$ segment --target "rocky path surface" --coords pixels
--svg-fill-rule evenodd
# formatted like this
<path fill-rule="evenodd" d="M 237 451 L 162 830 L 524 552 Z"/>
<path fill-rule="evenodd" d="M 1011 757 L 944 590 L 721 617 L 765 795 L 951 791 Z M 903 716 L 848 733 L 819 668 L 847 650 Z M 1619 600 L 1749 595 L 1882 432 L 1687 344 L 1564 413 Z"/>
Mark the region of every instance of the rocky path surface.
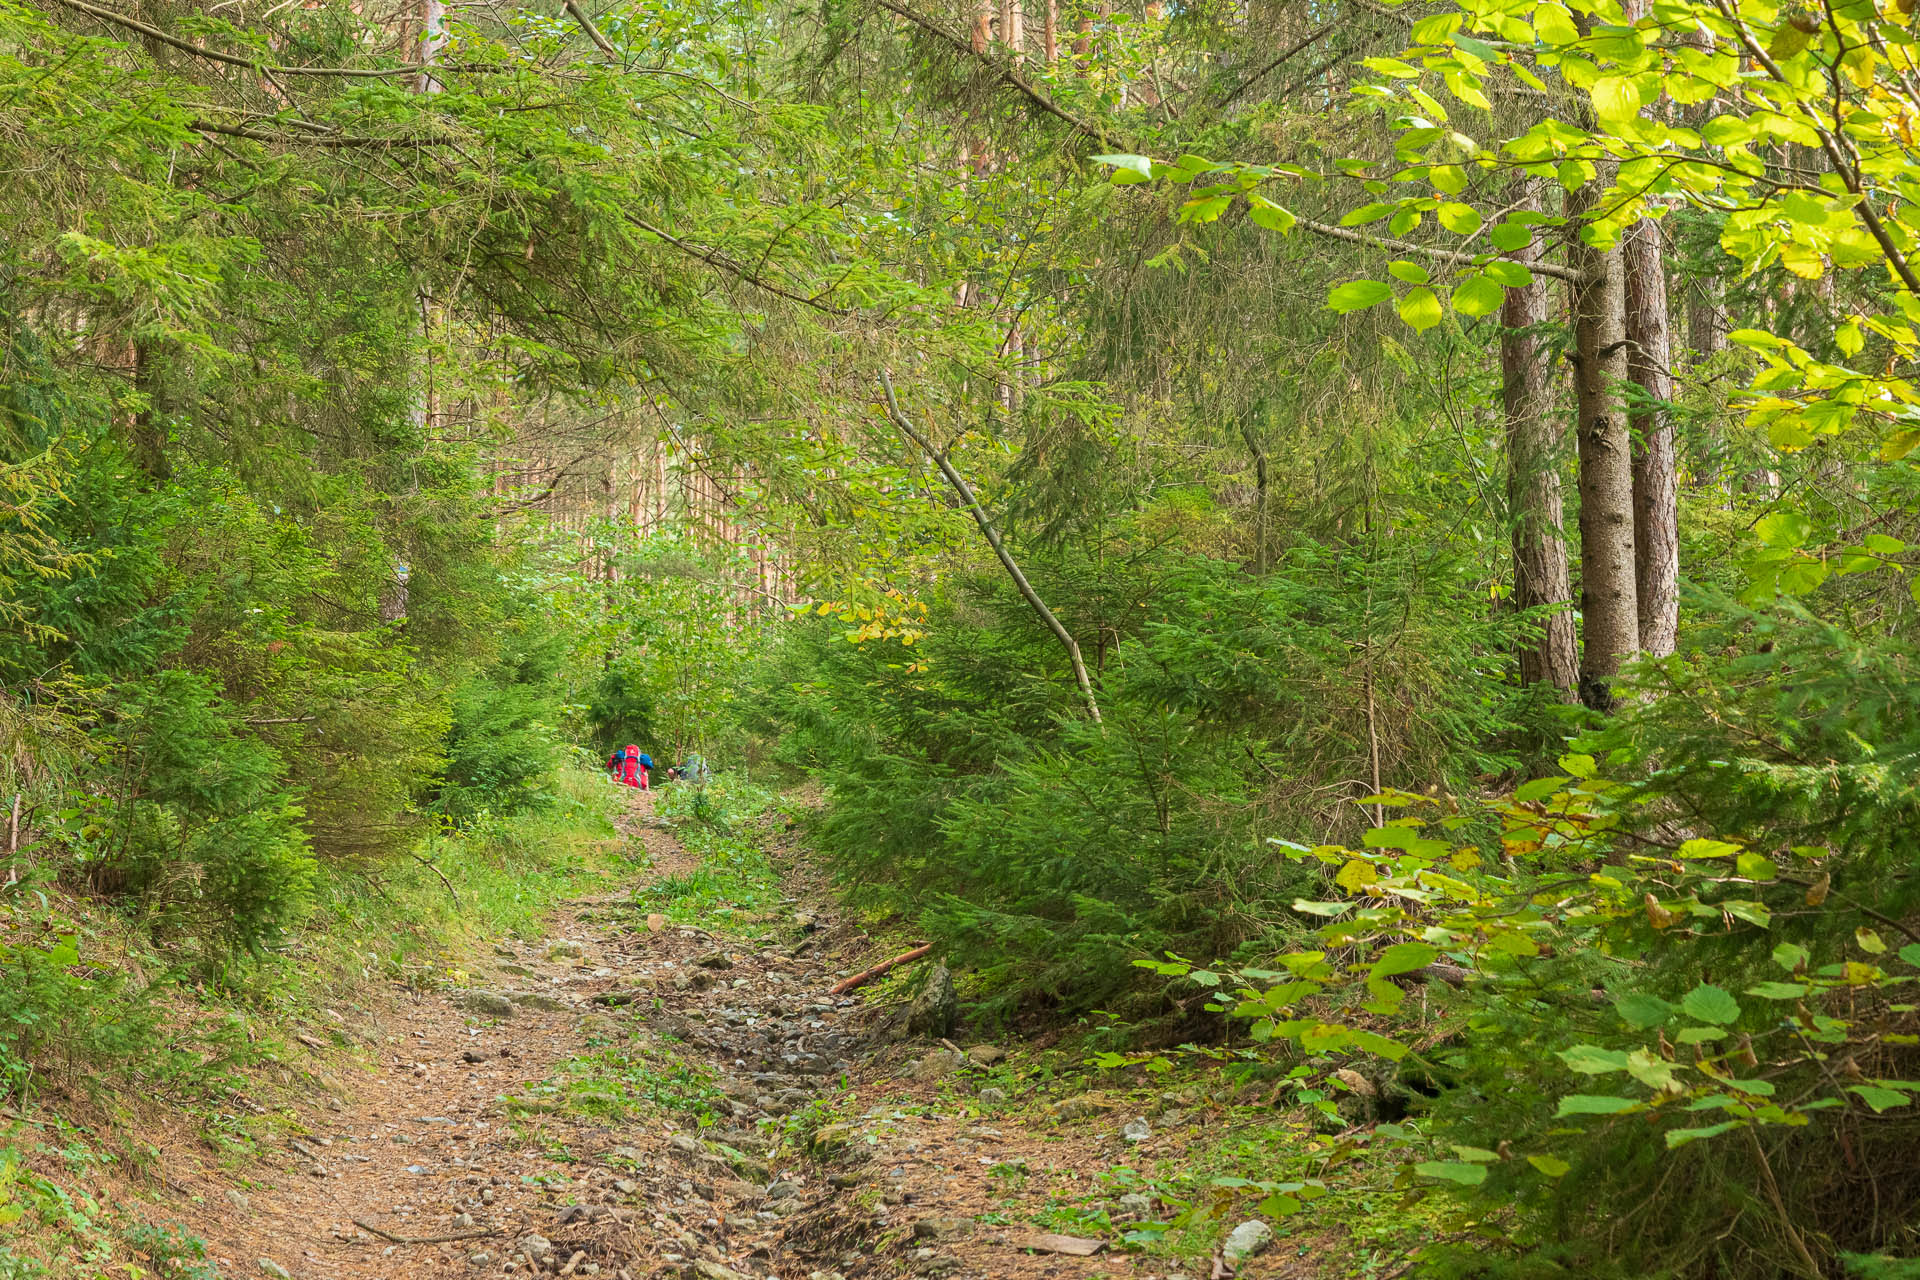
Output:
<path fill-rule="evenodd" d="M 540 943 L 501 942 L 472 968 L 467 985 L 409 995 L 385 1018 L 374 1044 L 378 1074 L 313 1105 L 268 1163 L 240 1178 L 212 1169 L 168 1171 L 217 1214 L 198 1228 L 226 1277 L 289 1276 L 301 1280 L 389 1280 L 425 1276 L 695 1277 L 701 1280 L 831 1280 L 910 1275 L 986 1277 L 1183 1276 L 1112 1248 L 1127 1220 L 1154 1217 L 1153 1197 L 1110 1171 L 1179 1154 L 1179 1100 L 1148 1121 L 1085 1097 L 1051 1108 L 1027 1098 L 996 1047 L 904 1039 L 859 994 L 829 995 L 834 980 L 872 959 L 872 947 L 811 886 L 804 862 L 775 839 L 771 852 L 785 878 L 789 906 L 759 942 L 670 924 L 621 895 L 573 902 L 555 915 Z M 688 854 L 636 793 L 629 836 L 647 845 L 656 877 L 693 871 Z M 1296 1275 L 1271 1257 L 1243 1261 L 1240 1275 Z M 1202 1259 L 1190 1275 L 1233 1274 Z"/>

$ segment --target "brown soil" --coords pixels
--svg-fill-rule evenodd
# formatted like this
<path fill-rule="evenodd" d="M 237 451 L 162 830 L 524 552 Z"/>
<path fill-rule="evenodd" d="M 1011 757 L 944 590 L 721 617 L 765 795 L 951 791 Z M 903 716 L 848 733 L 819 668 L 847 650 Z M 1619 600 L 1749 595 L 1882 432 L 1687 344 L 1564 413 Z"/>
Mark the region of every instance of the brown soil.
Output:
<path fill-rule="evenodd" d="M 1131 1145 L 1118 1132 L 1131 1113 L 1106 1109 L 1061 1121 L 1004 1066 L 991 1081 L 1011 1097 L 980 1096 L 990 1070 L 938 1056 L 963 1047 L 898 1039 L 863 992 L 829 998 L 833 981 L 884 956 L 838 915 L 800 856 L 775 836 L 773 851 L 793 904 L 760 943 L 651 922 L 622 896 L 577 901 L 555 914 L 543 944 L 504 943 L 472 963 L 471 988 L 400 994 L 368 1037 L 378 1072 L 303 1110 L 307 1137 L 290 1140 L 240 1177 L 186 1139 L 166 1143 L 162 1174 L 188 1227 L 202 1236 L 228 1280 L 286 1272 L 299 1280 L 386 1280 L 431 1276 L 556 1276 L 821 1279 L 912 1275 L 1028 1278 L 1208 1276 L 1206 1260 L 1180 1267 L 1106 1249 L 1088 1258 L 1031 1250 L 1035 1233 L 1084 1234 L 1111 1246 L 1120 1230 L 1057 1214 L 1118 1200 L 1106 1172 L 1177 1156 L 1205 1118 L 1154 1122 L 1154 1136 Z M 729 1097 L 714 1100 L 721 1118 L 702 1129 L 692 1115 L 649 1108 L 619 1123 L 583 1115 L 538 1092 L 571 1059 L 636 1034 L 665 1067 L 690 1061 L 710 1070 Z M 652 853 L 655 875 L 683 873 L 695 864 L 673 835 L 651 820 L 652 796 L 634 793 L 627 832 Z M 1310 1276 L 1291 1240 L 1242 1265 L 1241 1275 Z M 474 1012 L 476 990 L 512 1000 L 512 1017 Z"/>

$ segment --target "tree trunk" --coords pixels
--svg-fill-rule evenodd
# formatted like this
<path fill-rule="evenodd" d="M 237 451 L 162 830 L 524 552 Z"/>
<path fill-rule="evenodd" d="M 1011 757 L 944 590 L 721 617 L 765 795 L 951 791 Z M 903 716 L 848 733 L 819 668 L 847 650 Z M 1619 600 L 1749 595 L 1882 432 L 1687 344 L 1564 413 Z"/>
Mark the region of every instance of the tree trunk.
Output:
<path fill-rule="evenodd" d="M 1043 57 L 1046 66 L 1050 68 L 1057 62 L 1058 49 L 1058 0 L 1046 0 L 1043 34 Z"/>
<path fill-rule="evenodd" d="M 1568 554 L 1563 533 L 1564 512 L 1558 460 L 1561 441 L 1553 418 L 1549 371 L 1542 333 L 1550 315 L 1547 283 L 1537 277 L 1532 284 L 1507 290 L 1502 312 L 1501 360 L 1507 439 L 1507 489 L 1514 575 L 1514 605 L 1521 610 L 1546 609 L 1537 638 L 1522 646 L 1518 656 L 1522 683 L 1551 685 L 1563 701 L 1572 701 L 1579 680 Z M 1516 261 L 1529 265 L 1541 255 L 1537 243 L 1509 255 Z M 1528 179 L 1527 205 L 1538 209 L 1539 186 Z"/>
<path fill-rule="evenodd" d="M 1580 672 L 1581 700 L 1597 710 L 1610 710 L 1615 703 L 1611 683 L 1638 645 L 1631 432 L 1622 393 L 1628 375 L 1624 313 L 1624 277 L 1619 246 L 1601 251 L 1577 240 L 1573 258 L 1588 278 L 1574 289 L 1575 347 L 1581 550 L 1582 653 Z M 1568 212 L 1575 228 L 1583 228 L 1596 192 L 1608 185 L 1603 177 L 1568 198 Z"/>
<path fill-rule="evenodd" d="M 1679 560 L 1675 429 L 1668 403 L 1672 400 L 1672 349 L 1666 281 L 1661 262 L 1658 228 L 1645 218 L 1624 233 L 1621 252 L 1629 377 L 1645 397 L 1631 417 L 1636 593 L 1639 650 L 1661 657 L 1674 653 L 1677 641 Z"/>
<path fill-rule="evenodd" d="M 164 484 L 172 478 L 169 452 L 170 414 L 161 362 L 150 345 L 137 342 L 134 347 L 134 385 L 146 401 L 134 418 L 131 442 L 134 461 L 154 481 Z"/>

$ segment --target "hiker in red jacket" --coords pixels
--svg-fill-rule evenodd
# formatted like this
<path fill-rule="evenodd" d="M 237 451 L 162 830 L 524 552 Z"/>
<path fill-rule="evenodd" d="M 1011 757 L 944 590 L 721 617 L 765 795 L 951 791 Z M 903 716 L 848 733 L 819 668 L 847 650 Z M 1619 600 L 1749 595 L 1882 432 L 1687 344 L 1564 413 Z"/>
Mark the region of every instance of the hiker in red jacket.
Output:
<path fill-rule="evenodd" d="M 621 781 L 631 787 L 640 787 L 644 786 L 640 776 L 640 753 L 637 745 L 629 745 L 624 750 Z"/>

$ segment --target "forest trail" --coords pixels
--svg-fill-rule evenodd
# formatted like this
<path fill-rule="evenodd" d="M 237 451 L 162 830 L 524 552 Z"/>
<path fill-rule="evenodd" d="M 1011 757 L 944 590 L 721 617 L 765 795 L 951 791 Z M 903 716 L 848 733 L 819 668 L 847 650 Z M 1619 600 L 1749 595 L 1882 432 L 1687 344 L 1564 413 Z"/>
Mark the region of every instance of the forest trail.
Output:
<path fill-rule="evenodd" d="M 222 1275 L 328 1280 L 517 1275 L 806 1280 L 900 1275 L 1053 1278 L 1233 1274 L 1204 1259 L 1184 1270 L 1112 1250 L 1126 1205 L 1109 1172 L 1162 1144 L 1122 1139 L 1127 1113 L 1090 1096 L 1026 1107 L 997 1047 L 903 1042 L 885 1024 L 899 1019 L 827 988 L 874 953 L 865 935 L 839 922 L 803 859 L 776 838 L 770 851 L 784 881 L 786 929 L 761 943 L 663 923 L 620 895 L 574 900 L 554 914 L 540 943 L 497 941 L 456 988 L 400 994 L 366 1045 L 373 1073 L 302 1110 L 301 1133 L 244 1170 L 213 1167 L 174 1143 L 165 1177 L 201 1206 L 186 1225 L 204 1237 Z M 634 793 L 622 828 L 651 855 L 645 883 L 695 872 L 699 864 L 653 814 L 653 794 Z M 1241 1276 L 1310 1276 L 1300 1258 L 1247 1260 Z M 1071 1236 L 1056 1224 L 1061 1217 L 1106 1227 Z M 1149 1216 L 1151 1201 L 1134 1191 L 1133 1216 Z M 1101 1243 L 1092 1257 L 1055 1251 Z"/>

